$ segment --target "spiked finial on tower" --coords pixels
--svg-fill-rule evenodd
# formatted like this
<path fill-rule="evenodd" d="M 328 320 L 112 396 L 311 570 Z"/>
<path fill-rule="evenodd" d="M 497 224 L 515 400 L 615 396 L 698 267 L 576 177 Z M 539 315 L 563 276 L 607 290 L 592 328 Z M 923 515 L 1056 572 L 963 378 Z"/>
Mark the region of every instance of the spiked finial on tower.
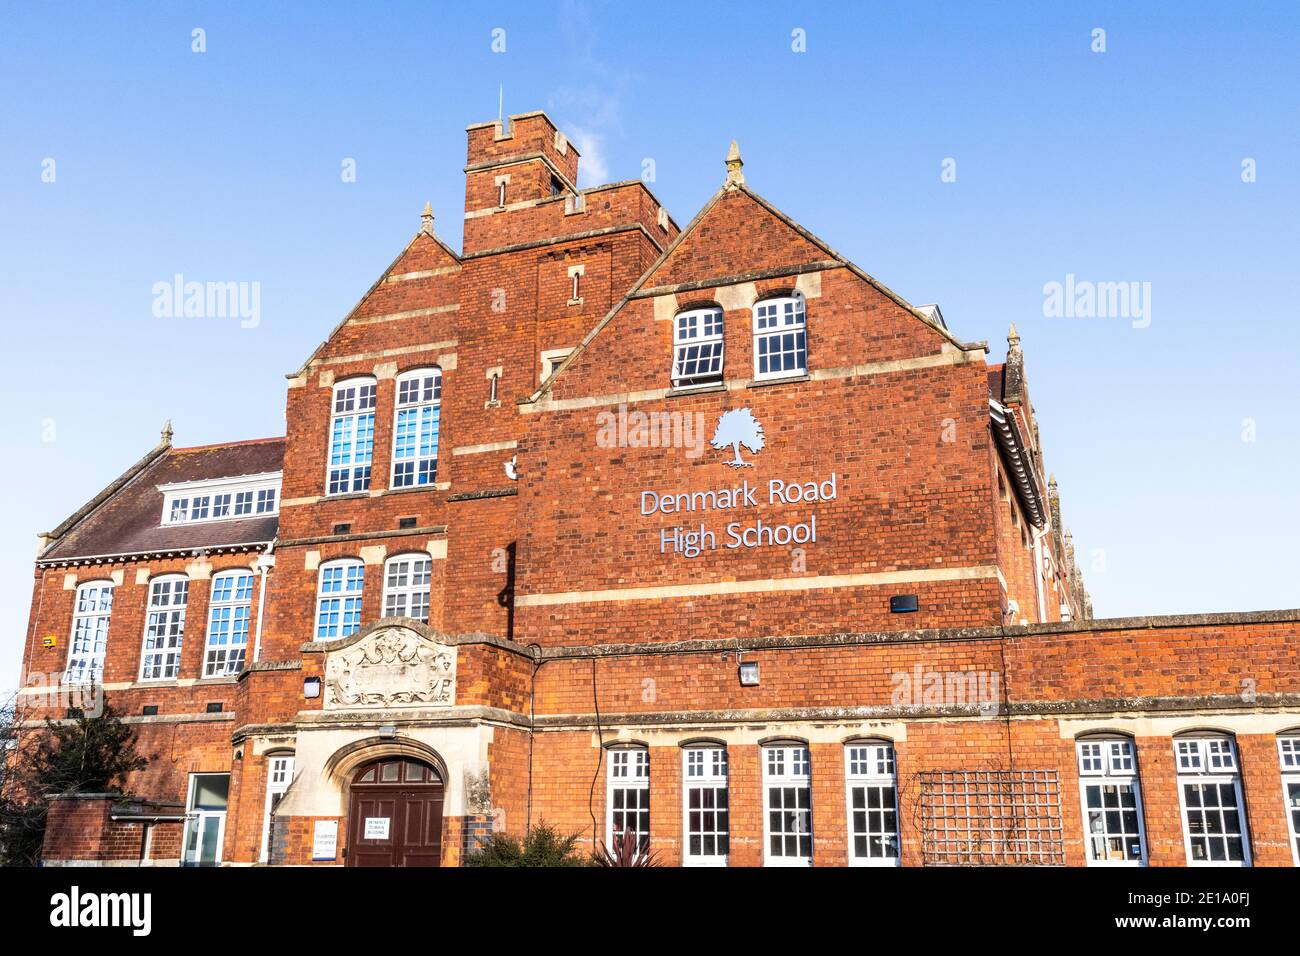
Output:
<path fill-rule="evenodd" d="M 172 422 L 169 418 L 164 424 L 162 428 L 160 438 L 162 444 L 168 447 L 172 446 L 173 434 Z"/>
<path fill-rule="evenodd" d="M 433 234 L 433 226 L 434 216 L 432 211 L 430 202 L 426 202 L 421 217 L 422 224 L 421 231 L 431 235 Z"/>
<path fill-rule="evenodd" d="M 740 154 L 737 142 L 732 140 L 725 162 L 727 170 L 726 187 L 744 186 L 745 180 L 742 170 L 744 164 Z"/>
<path fill-rule="evenodd" d="M 1009 349 L 1019 350 L 1020 337 L 1014 323 L 1010 323 L 1007 341 Z"/>

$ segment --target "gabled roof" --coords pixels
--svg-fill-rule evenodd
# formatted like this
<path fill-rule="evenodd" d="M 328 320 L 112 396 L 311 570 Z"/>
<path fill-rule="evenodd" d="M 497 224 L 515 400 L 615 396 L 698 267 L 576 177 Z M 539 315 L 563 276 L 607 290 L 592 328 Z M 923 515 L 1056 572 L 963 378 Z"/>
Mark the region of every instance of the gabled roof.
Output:
<path fill-rule="evenodd" d="M 380 274 L 376 280 L 354 305 L 332 329 L 323 341 L 312 352 L 297 371 L 286 373 L 285 377 L 289 379 L 297 378 L 305 374 L 313 362 L 329 344 L 336 334 L 351 320 L 370 297 L 410 252 L 422 239 L 432 242 L 437 247 L 457 265 L 462 262 L 461 257 L 434 232 L 432 227 L 431 214 L 427 213 L 429 223 L 418 232 L 412 238 L 395 258 Z"/>
<path fill-rule="evenodd" d="M 271 515 L 170 526 L 161 525 L 164 496 L 158 486 L 175 483 L 276 472 L 282 469 L 285 441 L 282 437 L 185 448 L 172 448 L 165 440 L 46 537 L 52 540 L 38 557 L 38 563 L 61 563 L 93 558 L 264 545 L 275 538 L 279 517 Z"/>
<path fill-rule="evenodd" d="M 716 205 L 730 195 L 741 195 L 747 197 L 799 236 L 822 259 L 804 265 L 822 268 L 845 268 L 864 281 L 957 347 L 965 351 L 987 351 L 987 342 L 966 343 L 959 340 L 927 312 L 913 305 L 835 251 L 827 244 L 745 185 L 729 176 L 727 181 L 675 238 L 658 258 L 540 386 L 534 393 L 520 400 L 520 404 L 530 404 L 538 401 L 550 391 L 552 384 L 586 349 L 595 338 L 632 299 L 658 294 L 659 287 L 650 284 L 677 252 L 691 243 Z M 727 285 L 750 280 L 743 274 L 709 276 L 706 281 L 691 284 L 696 286 Z M 799 268 L 792 261 L 789 273 L 799 272 Z M 664 289 L 671 291 L 672 284 Z"/>

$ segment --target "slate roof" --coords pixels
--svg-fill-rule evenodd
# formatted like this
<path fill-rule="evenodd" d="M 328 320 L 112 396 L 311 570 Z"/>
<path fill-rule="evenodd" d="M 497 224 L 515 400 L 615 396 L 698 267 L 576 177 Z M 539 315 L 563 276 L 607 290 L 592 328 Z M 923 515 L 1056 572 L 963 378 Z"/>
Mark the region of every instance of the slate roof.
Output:
<path fill-rule="evenodd" d="M 163 494 L 157 486 L 175 483 L 281 471 L 285 441 L 282 437 L 185 448 L 160 444 L 49 535 L 54 539 L 38 557 L 38 563 L 65 562 L 101 557 L 224 548 L 246 545 L 263 545 L 275 539 L 279 516 L 271 515 L 171 526 L 162 526 Z"/>

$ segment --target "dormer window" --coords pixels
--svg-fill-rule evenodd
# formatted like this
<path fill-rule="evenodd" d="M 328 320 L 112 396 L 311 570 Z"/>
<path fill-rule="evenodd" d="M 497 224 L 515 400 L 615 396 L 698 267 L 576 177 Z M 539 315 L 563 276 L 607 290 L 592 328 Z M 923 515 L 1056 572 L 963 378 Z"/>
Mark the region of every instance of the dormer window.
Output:
<path fill-rule="evenodd" d="M 806 322 L 804 297 L 798 292 L 790 296 L 766 299 L 757 303 L 754 308 L 754 342 L 755 378 L 759 380 L 789 377 L 807 374 Z"/>
<path fill-rule="evenodd" d="M 226 520 L 278 513 L 278 502 L 281 479 L 280 471 L 242 476 L 176 483 L 158 486 L 164 497 L 161 523 L 165 525 L 185 524 Z"/>
<path fill-rule="evenodd" d="M 716 307 L 708 307 L 681 312 L 675 317 L 672 380 L 674 386 L 682 388 L 722 382 L 724 349 L 723 332 L 723 309 Z"/>

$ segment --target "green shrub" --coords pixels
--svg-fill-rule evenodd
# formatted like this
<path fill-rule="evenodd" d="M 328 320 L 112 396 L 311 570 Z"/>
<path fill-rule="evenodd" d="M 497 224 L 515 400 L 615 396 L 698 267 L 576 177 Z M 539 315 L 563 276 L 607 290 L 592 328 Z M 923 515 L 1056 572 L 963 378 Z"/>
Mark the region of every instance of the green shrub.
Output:
<path fill-rule="evenodd" d="M 589 865 L 587 858 L 578 851 L 577 846 L 580 837 L 577 833 L 562 837 L 552 826 L 542 822 L 526 833 L 522 842 L 506 833 L 495 833 L 475 851 L 466 856 L 463 865 L 473 867 L 579 867 Z"/>

